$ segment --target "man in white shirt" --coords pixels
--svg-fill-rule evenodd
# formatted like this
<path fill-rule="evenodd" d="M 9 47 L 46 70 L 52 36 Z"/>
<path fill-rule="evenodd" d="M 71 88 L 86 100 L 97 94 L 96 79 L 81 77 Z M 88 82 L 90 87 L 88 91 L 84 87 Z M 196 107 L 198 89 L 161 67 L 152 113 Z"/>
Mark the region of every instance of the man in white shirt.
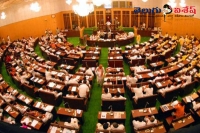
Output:
<path fill-rule="evenodd" d="M 147 86 L 144 87 L 144 92 L 145 92 L 144 96 L 149 96 L 153 95 L 153 89 L 150 85 L 149 87 Z"/>
<path fill-rule="evenodd" d="M 139 97 L 143 97 L 143 88 L 138 86 L 138 87 L 131 88 L 132 90 L 135 94 L 134 98 L 137 100 Z"/>
<path fill-rule="evenodd" d="M 133 120 L 132 123 L 134 127 L 134 129 L 138 130 L 136 129 L 146 126 L 146 122 L 142 120 L 144 118 L 139 118 L 139 120 Z"/>
<path fill-rule="evenodd" d="M 79 129 L 78 120 L 77 118 L 69 118 L 65 121 L 67 122 L 64 122 L 64 125 L 67 126 L 77 129 Z"/>
<path fill-rule="evenodd" d="M 148 116 L 144 118 L 145 122 L 146 122 L 146 125 L 156 124 L 158 122 L 156 118 L 155 120 L 155 117 L 153 115 L 149 117 Z"/>
<path fill-rule="evenodd" d="M 104 92 L 106 92 L 102 94 L 101 97 L 103 99 L 108 99 L 112 98 L 112 97 L 111 93 L 108 92 L 108 88 L 104 88 Z"/>
<path fill-rule="evenodd" d="M 110 130 L 110 122 L 105 123 L 101 124 L 102 123 L 97 123 L 97 129 L 100 130 Z"/>
<path fill-rule="evenodd" d="M 71 78 L 68 82 L 67 84 L 69 85 L 72 84 L 77 84 L 78 85 L 79 84 L 77 80 L 75 79 L 77 78 Z"/>
<path fill-rule="evenodd" d="M 137 78 L 129 75 L 127 75 L 127 79 L 126 83 L 127 87 L 129 87 L 130 88 L 132 84 L 134 84 L 139 80 Z"/>
<path fill-rule="evenodd" d="M 86 80 L 84 80 L 83 83 L 84 84 L 82 84 L 78 87 L 79 95 L 81 98 L 87 98 L 89 92 L 89 88 L 86 83 Z"/>
<path fill-rule="evenodd" d="M 115 96 L 111 98 L 116 99 L 127 99 L 125 97 L 121 96 L 119 92 L 117 92 Z"/>
<path fill-rule="evenodd" d="M 45 72 L 45 76 L 47 81 L 51 80 L 52 78 L 51 73 L 48 68 L 47 68 Z"/>
<path fill-rule="evenodd" d="M 86 67 L 85 75 L 86 74 L 87 74 L 93 77 L 94 75 L 92 71 L 89 67 Z"/>

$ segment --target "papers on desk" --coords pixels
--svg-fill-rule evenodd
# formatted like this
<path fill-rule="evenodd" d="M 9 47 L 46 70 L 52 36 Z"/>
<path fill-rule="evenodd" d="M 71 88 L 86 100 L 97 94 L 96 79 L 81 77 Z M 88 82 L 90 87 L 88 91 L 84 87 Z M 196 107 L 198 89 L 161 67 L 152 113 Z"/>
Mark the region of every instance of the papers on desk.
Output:
<path fill-rule="evenodd" d="M 77 114 L 80 114 L 81 112 L 81 110 L 77 109 Z"/>
<path fill-rule="evenodd" d="M 37 120 L 33 120 L 33 122 L 31 124 L 32 127 L 35 127 L 37 125 L 38 121 Z"/>
<path fill-rule="evenodd" d="M 101 118 L 107 119 L 106 118 L 106 116 L 107 112 L 101 112 Z"/>
<path fill-rule="evenodd" d="M 108 78 L 104 78 L 105 83 L 106 82 Z"/>
<path fill-rule="evenodd" d="M 166 72 L 163 70 L 159 71 L 163 74 Z"/>
<path fill-rule="evenodd" d="M 36 107 L 39 108 L 41 104 L 41 102 L 37 102 Z"/>
<path fill-rule="evenodd" d="M 53 106 L 47 105 L 45 109 L 44 110 L 48 112 L 51 112 L 53 108 Z"/>
<path fill-rule="evenodd" d="M 64 74 L 65 73 L 59 72 L 58 75 L 60 77 L 62 77 Z"/>
<path fill-rule="evenodd" d="M 76 86 L 73 86 L 71 91 L 76 91 Z"/>
<path fill-rule="evenodd" d="M 190 96 L 186 96 L 185 98 L 187 103 L 190 102 L 192 102 L 193 98 Z"/>
<path fill-rule="evenodd" d="M 177 82 L 178 82 L 182 81 L 178 78 L 176 78 Z"/>
<path fill-rule="evenodd" d="M 11 108 L 9 105 L 6 109 L 6 112 L 8 112 L 12 109 Z"/>
<path fill-rule="evenodd" d="M 56 133 L 57 129 L 57 127 L 53 126 L 51 129 L 50 133 Z"/>
<path fill-rule="evenodd" d="M 126 77 L 122 77 L 122 80 L 126 80 Z"/>
<path fill-rule="evenodd" d="M 58 73 L 56 71 L 52 71 L 51 73 L 52 75 L 56 75 Z"/>
<path fill-rule="evenodd" d="M 113 59 L 113 57 L 110 57 L 110 59 Z"/>
<path fill-rule="evenodd" d="M 50 87 L 54 87 L 56 84 L 52 82 L 50 82 L 48 86 Z"/>
<path fill-rule="evenodd" d="M 120 94 L 121 93 L 120 88 L 117 88 L 117 90 Z"/>
<path fill-rule="evenodd" d="M 151 73 L 149 73 L 147 74 L 151 77 L 155 76 Z"/>
<path fill-rule="evenodd" d="M 24 102 L 25 102 L 27 105 L 30 101 L 27 97 Z"/>
<path fill-rule="evenodd" d="M 43 80 L 44 79 L 41 79 L 37 82 L 41 83 Z"/>
<path fill-rule="evenodd" d="M 61 85 L 58 84 L 57 86 L 56 84 L 56 88 L 59 89 L 61 88 Z"/>
<path fill-rule="evenodd" d="M 37 82 L 39 79 L 39 78 L 37 78 L 33 80 L 35 81 L 33 82 Z"/>
<path fill-rule="evenodd" d="M 157 85 L 160 87 L 163 85 L 159 82 L 157 82 Z"/>
<path fill-rule="evenodd" d="M 70 69 L 71 66 L 69 64 L 66 68 L 66 69 Z"/>
<path fill-rule="evenodd" d="M 143 77 L 140 75 L 138 75 L 138 78 L 141 79 Z"/>
<path fill-rule="evenodd" d="M 121 118 L 121 112 L 114 112 L 114 118 Z"/>
<path fill-rule="evenodd" d="M 29 80 L 32 80 L 33 82 L 34 77 L 33 77 Z"/>
<path fill-rule="evenodd" d="M 169 110 L 168 106 L 164 105 L 162 107 L 164 111 L 165 111 Z"/>

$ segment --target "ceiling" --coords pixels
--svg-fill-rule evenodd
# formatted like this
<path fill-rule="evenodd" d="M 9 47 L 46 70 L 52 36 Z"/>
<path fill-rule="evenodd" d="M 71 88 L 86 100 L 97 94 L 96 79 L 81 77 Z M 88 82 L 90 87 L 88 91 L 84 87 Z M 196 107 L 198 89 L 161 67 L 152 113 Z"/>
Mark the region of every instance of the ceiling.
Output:
<path fill-rule="evenodd" d="M 33 1 L 31 0 L 0 0 L 0 10 L 3 10 L 15 4 L 18 4 L 24 2 Z"/>

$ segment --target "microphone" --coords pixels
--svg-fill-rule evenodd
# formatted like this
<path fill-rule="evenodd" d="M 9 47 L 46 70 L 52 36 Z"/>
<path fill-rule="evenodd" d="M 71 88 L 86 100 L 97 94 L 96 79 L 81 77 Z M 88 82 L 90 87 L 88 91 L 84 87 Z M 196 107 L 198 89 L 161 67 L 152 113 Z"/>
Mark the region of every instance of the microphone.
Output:
<path fill-rule="evenodd" d="M 109 110 L 110 108 L 110 115 L 112 116 L 113 115 L 112 106 L 111 104 L 108 108 Z"/>
<path fill-rule="evenodd" d="M 71 109 L 68 102 L 65 102 L 64 105 L 66 105 L 67 103 L 68 107 L 67 111 L 70 112 L 71 112 Z"/>
<path fill-rule="evenodd" d="M 170 104 L 171 106 L 175 106 L 173 105 L 174 101 L 173 103 L 174 99 L 177 99 L 177 96 L 174 96 L 171 101 Z"/>
<path fill-rule="evenodd" d="M 143 111 L 145 114 L 147 111 L 146 107 L 147 109 L 147 105 L 149 105 L 148 101 L 147 103 L 146 101 L 145 107 Z"/>

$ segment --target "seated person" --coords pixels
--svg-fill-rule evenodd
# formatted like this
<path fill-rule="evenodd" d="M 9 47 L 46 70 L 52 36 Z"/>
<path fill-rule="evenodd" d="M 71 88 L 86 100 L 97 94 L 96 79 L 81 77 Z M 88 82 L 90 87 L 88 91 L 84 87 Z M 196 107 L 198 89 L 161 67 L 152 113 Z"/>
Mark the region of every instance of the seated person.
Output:
<path fill-rule="evenodd" d="M 192 102 L 193 107 L 194 111 L 197 111 L 200 107 L 200 98 L 196 99 L 198 100 Z"/>
<path fill-rule="evenodd" d="M 79 122 L 77 118 L 67 118 L 66 122 L 64 122 L 64 125 L 77 129 L 79 129 L 79 127 L 78 122 Z"/>
<path fill-rule="evenodd" d="M 185 112 L 184 109 L 185 111 L 185 105 L 182 104 L 184 103 L 178 103 L 180 102 L 176 101 L 174 106 L 175 112 L 172 112 L 172 116 L 176 118 L 178 118 L 184 116 Z"/>
<path fill-rule="evenodd" d="M 143 117 L 139 117 L 138 120 L 133 120 L 132 123 L 134 127 L 134 129 L 138 130 L 136 129 L 146 126 L 146 122 L 145 122 Z"/>
<path fill-rule="evenodd" d="M 115 96 L 111 97 L 114 99 L 127 99 L 119 94 L 121 93 L 120 92 L 116 92 Z"/>
<path fill-rule="evenodd" d="M 137 87 L 130 88 L 133 90 L 131 91 L 135 93 L 135 96 L 132 97 L 136 99 L 136 101 L 139 97 L 143 97 L 144 96 L 143 92 L 143 88 L 141 87 L 140 86 L 139 84 Z"/>
<path fill-rule="evenodd" d="M 155 116 L 151 115 L 153 116 L 146 116 L 144 119 L 146 123 L 146 125 L 149 125 L 158 123 L 157 119 L 155 119 Z"/>
<path fill-rule="evenodd" d="M 8 118 L 6 117 L 2 117 L 2 121 L 3 121 L 10 124 L 15 124 L 16 123 L 14 118 L 13 118 L 9 116 Z"/>
<path fill-rule="evenodd" d="M 47 112 L 41 116 L 40 117 L 45 124 L 48 120 L 52 120 L 53 118 L 53 114 L 49 112 Z"/>
<path fill-rule="evenodd" d="M 82 98 L 87 98 L 89 95 L 89 88 L 87 84 L 86 85 L 86 80 L 83 80 L 83 84 L 81 84 L 78 88 L 79 96 Z"/>
<path fill-rule="evenodd" d="M 94 73 L 92 71 L 89 67 L 86 67 L 85 75 L 86 74 L 87 74 L 93 77 L 94 77 Z"/>
<path fill-rule="evenodd" d="M 67 84 L 69 85 L 72 84 L 77 84 L 78 85 L 79 84 L 76 78 L 71 78 L 68 82 Z"/>
<path fill-rule="evenodd" d="M 111 93 L 108 92 L 108 88 L 104 88 L 104 92 L 101 96 L 102 99 L 108 99 L 112 98 L 112 97 Z"/>
<path fill-rule="evenodd" d="M 144 96 L 149 96 L 153 95 L 153 87 L 150 86 L 152 85 L 147 86 L 149 85 L 142 87 L 144 88 L 143 91 L 145 92 Z"/>
<path fill-rule="evenodd" d="M 127 79 L 126 83 L 127 87 L 129 87 L 130 89 L 131 85 L 135 84 L 138 80 L 137 78 L 133 76 L 127 75 Z"/>
<path fill-rule="evenodd" d="M 112 83 L 110 79 L 108 78 L 106 82 L 103 83 L 103 85 L 112 85 Z"/>
<path fill-rule="evenodd" d="M 97 123 L 97 129 L 100 130 L 110 130 L 110 122 L 108 122 L 101 124 L 102 123 Z"/>
<path fill-rule="evenodd" d="M 11 101 L 15 101 L 16 97 L 15 99 L 15 96 L 11 95 L 10 93 L 6 93 L 2 95 L 1 93 L 0 95 L 6 102 L 10 103 Z"/>
<path fill-rule="evenodd" d="M 113 130 L 124 130 L 124 125 L 123 124 L 119 124 L 115 122 L 111 125 L 110 129 Z"/>

